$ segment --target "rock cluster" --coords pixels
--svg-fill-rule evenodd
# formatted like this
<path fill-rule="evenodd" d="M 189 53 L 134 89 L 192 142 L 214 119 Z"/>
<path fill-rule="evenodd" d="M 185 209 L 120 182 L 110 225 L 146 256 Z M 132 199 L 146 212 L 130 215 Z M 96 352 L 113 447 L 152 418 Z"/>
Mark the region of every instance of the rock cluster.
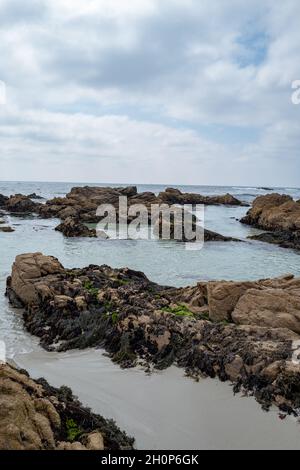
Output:
<path fill-rule="evenodd" d="M 41 204 L 35 202 L 30 199 L 30 197 L 21 194 L 17 194 L 7 198 L 0 195 L 0 207 L 8 212 L 16 214 L 38 213 L 40 208 Z"/>
<path fill-rule="evenodd" d="M 174 240 L 182 242 L 193 242 L 197 241 L 196 230 L 196 226 L 199 221 L 196 216 L 190 213 L 190 221 L 186 228 L 184 216 L 186 212 L 184 209 L 175 207 L 168 218 L 161 213 L 154 224 L 154 234 L 161 239 Z M 202 228 L 203 232 L 199 231 L 200 241 L 209 242 L 213 241 L 216 242 L 240 241 L 241 240 L 222 235 L 204 228 Z M 184 231 L 188 228 L 188 234 Z M 179 214 L 177 219 L 176 212 Z"/>
<path fill-rule="evenodd" d="M 116 426 L 112 421 L 108 421 L 99 415 L 94 414 L 88 409 L 83 407 L 79 401 L 73 396 L 71 390 L 65 386 L 58 389 L 51 387 L 44 379 L 32 380 L 24 370 L 19 370 L 7 364 L 1 363 L 0 368 L 0 450 L 94 450 L 117 449 L 132 449 L 133 439 L 129 437 Z"/>
<path fill-rule="evenodd" d="M 180 204 L 182 205 L 187 204 L 194 205 L 198 204 L 211 205 L 222 205 L 239 206 L 246 205 L 236 198 L 228 193 L 224 195 L 210 196 L 204 196 L 199 194 L 193 193 L 182 193 L 180 190 L 172 188 L 167 188 L 164 192 L 160 192 L 157 199 L 160 199 L 161 203 L 165 203 L 170 205 L 175 204 Z"/>
<path fill-rule="evenodd" d="M 300 201 L 294 201 L 290 196 L 275 193 L 264 196 L 260 196 L 255 199 L 251 208 L 241 222 L 269 232 L 251 237 L 253 239 L 276 244 L 286 248 L 292 248 L 299 249 L 300 245 L 299 241 L 300 235 Z"/>
<path fill-rule="evenodd" d="M 220 204 L 229 205 L 242 205 L 242 202 L 228 194 L 221 196 L 203 196 L 198 194 L 184 193 L 176 189 L 168 188 L 157 196 L 151 192 L 138 193 L 136 187 L 132 186 L 120 188 L 100 187 L 74 187 L 65 197 L 59 198 L 57 197 L 42 204 L 32 201 L 33 195 L 17 195 L 8 197 L 0 195 L 0 207 L 5 209 L 10 212 L 20 213 L 37 212 L 43 217 L 57 217 L 63 220 L 69 217 L 79 217 L 81 221 L 94 223 L 100 220 L 96 215 L 96 211 L 99 205 L 104 204 L 111 204 L 118 209 L 119 199 L 120 196 L 127 196 L 129 205 L 136 204 L 143 204 L 150 208 L 150 204 L 197 204 L 216 205 Z"/>
<path fill-rule="evenodd" d="M 166 368 L 173 363 L 185 368 L 188 374 L 195 377 L 202 374 L 234 382 L 236 391 L 242 387 L 252 392 L 265 407 L 275 402 L 283 411 L 294 412 L 300 405 L 300 365 L 296 355 L 300 337 L 300 280 L 290 276 L 253 282 L 200 282 L 196 286 L 178 289 L 160 286 L 148 280 L 144 274 L 127 268 L 113 269 L 107 266 L 91 266 L 81 269 L 66 270 L 55 258 L 36 253 L 17 256 L 11 274 L 7 281 L 7 294 L 14 307 L 24 307 L 24 322 L 28 331 L 40 337 L 42 346 L 49 350 L 63 351 L 68 349 L 100 346 L 105 348 L 113 360 L 123 367 L 130 367 L 141 361 L 148 367 Z"/>

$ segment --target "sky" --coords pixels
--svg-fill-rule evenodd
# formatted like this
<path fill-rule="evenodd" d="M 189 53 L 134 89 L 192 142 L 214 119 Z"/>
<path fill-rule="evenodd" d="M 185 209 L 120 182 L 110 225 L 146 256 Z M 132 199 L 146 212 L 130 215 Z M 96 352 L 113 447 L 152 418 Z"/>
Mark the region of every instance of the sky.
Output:
<path fill-rule="evenodd" d="M 292 83 L 300 78 L 300 0 L 250 0 L 129 0 L 0 0 L 0 79 L 5 85 L 5 104 L 0 98 L 0 180 L 69 181 L 154 184 L 261 185 L 300 187 L 300 106 L 292 103 Z"/>

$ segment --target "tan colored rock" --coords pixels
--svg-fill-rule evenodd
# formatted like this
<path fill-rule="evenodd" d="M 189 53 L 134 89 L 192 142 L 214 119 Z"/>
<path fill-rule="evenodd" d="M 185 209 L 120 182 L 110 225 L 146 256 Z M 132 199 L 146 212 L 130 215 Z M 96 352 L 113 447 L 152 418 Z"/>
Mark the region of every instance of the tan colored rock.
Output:
<path fill-rule="evenodd" d="M 241 374 L 242 370 L 244 366 L 244 362 L 240 356 L 236 356 L 232 362 L 225 365 L 225 371 L 230 380 L 234 382 L 238 379 Z"/>
<path fill-rule="evenodd" d="M 253 287 L 254 283 L 250 282 L 240 282 L 225 281 L 221 282 L 207 282 L 207 294 L 209 309 L 209 316 L 211 320 L 216 322 L 231 319 L 231 315 L 237 303 L 240 298 L 249 288 Z"/>
<path fill-rule="evenodd" d="M 263 289 L 250 289 L 241 296 L 232 313 L 232 319 L 237 324 L 257 325 L 262 326 L 276 328 L 286 328 L 300 335 L 300 289 L 295 289 L 265 288 Z"/>
<path fill-rule="evenodd" d="M 99 432 L 94 432 L 89 434 L 88 433 L 85 444 L 87 449 L 90 450 L 104 450 L 105 446 L 104 445 L 104 440 L 102 434 Z"/>
<path fill-rule="evenodd" d="M 29 305 L 38 301 L 38 292 L 35 285 L 35 281 L 39 281 L 39 285 L 41 286 L 41 278 L 48 275 L 62 273 L 64 269 L 57 259 L 51 256 L 46 256 L 40 253 L 31 253 L 17 256 L 12 268 L 11 283 L 11 287 L 15 293 L 24 304 Z"/>
<path fill-rule="evenodd" d="M 82 450 L 86 451 L 87 449 L 84 445 L 79 442 L 69 442 L 61 441 L 58 445 L 56 450 L 69 451 L 82 451 Z"/>
<path fill-rule="evenodd" d="M 300 203 L 293 200 L 290 196 L 275 193 L 257 197 L 254 201 L 252 207 L 241 221 L 244 223 L 256 226 L 266 230 L 300 230 Z"/>
<path fill-rule="evenodd" d="M 60 427 L 60 417 L 53 405 L 50 401 L 41 397 L 43 392 L 41 387 L 37 386 L 33 380 L 2 363 L 0 366 L 0 449 L 5 450 L 22 450 L 55 449 L 55 444 L 54 431 Z"/>

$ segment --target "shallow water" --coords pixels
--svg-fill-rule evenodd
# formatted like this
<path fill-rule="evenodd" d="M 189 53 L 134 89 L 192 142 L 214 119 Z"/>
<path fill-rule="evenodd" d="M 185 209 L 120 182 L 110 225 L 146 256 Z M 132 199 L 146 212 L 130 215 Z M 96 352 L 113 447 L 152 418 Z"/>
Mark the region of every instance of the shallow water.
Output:
<path fill-rule="evenodd" d="M 10 274 L 12 264 L 17 254 L 38 251 L 55 256 L 67 267 L 81 267 L 91 264 L 107 264 L 117 268 L 126 266 L 145 272 L 150 279 L 161 284 L 179 286 L 194 284 L 199 280 L 226 279 L 242 280 L 278 276 L 289 272 L 300 276 L 300 262 L 299 253 L 258 242 L 245 240 L 248 235 L 255 233 L 255 229 L 244 226 L 237 221 L 247 212 L 245 207 L 211 207 L 205 209 L 205 226 L 220 233 L 243 239 L 244 243 L 206 243 L 203 249 L 198 251 L 186 250 L 184 244 L 168 241 L 148 241 L 84 239 L 67 239 L 53 229 L 60 221 L 38 219 L 31 217 L 9 217 L 8 222 L 17 230 L 11 234 L 0 233 L 0 340 L 5 340 L 8 357 L 14 357 L 32 373 L 48 377 L 55 386 L 64 383 L 73 387 L 82 400 L 100 412 L 116 418 L 121 426 L 127 429 L 136 437 L 140 446 L 160 448 L 161 443 L 172 448 L 182 442 L 185 446 L 210 448 L 217 447 L 230 448 L 234 444 L 236 448 L 264 446 L 296 446 L 300 437 L 294 423 L 288 419 L 283 423 L 273 414 L 265 415 L 252 399 L 233 399 L 230 387 L 215 381 L 205 380 L 198 384 L 180 377 L 183 373 L 175 369 L 148 377 L 140 371 L 122 371 L 97 352 L 52 356 L 40 350 L 38 340 L 23 331 L 21 313 L 12 309 L 4 297 L 6 277 Z M 0 193 L 37 193 L 47 197 L 62 196 L 76 184 L 52 183 L 0 183 Z M 266 192 L 252 188 L 186 187 L 181 189 L 206 194 L 220 194 L 228 191 L 244 200 L 251 201 L 256 195 Z M 140 187 L 139 190 L 162 191 L 164 187 Z M 290 189 L 289 194 L 299 199 L 300 191 Z M 133 393 L 134 383 L 139 388 Z"/>
<path fill-rule="evenodd" d="M 120 427 L 136 437 L 136 447 L 140 449 L 179 449 L 183 450 L 206 449 L 300 449 L 300 425 L 296 420 L 288 417 L 283 422 L 276 411 L 263 412 L 254 399 L 234 396 L 230 386 L 213 379 L 203 379 L 197 383 L 183 376 L 183 371 L 174 367 L 162 372 L 156 372 L 149 376 L 139 369 L 121 370 L 98 350 L 90 350 L 82 352 L 71 352 L 60 354 L 41 351 L 16 357 L 17 363 L 31 372 L 35 379 L 43 375 L 53 386 L 60 386 L 68 382 L 75 394 L 79 395 L 82 402 L 106 417 L 115 419 Z"/>

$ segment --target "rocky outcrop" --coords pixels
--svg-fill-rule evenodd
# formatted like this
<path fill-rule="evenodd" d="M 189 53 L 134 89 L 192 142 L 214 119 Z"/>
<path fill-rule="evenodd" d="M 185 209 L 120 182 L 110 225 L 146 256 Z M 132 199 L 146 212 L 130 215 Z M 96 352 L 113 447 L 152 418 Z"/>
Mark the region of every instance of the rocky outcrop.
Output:
<path fill-rule="evenodd" d="M 239 200 L 228 193 L 224 195 L 218 196 L 204 196 L 199 194 L 193 193 L 182 193 L 180 190 L 172 188 L 168 188 L 163 192 L 159 193 L 158 197 L 162 202 L 170 205 L 175 204 L 189 204 L 194 205 L 198 204 L 211 205 L 224 205 L 237 206 L 246 205 Z"/>
<path fill-rule="evenodd" d="M 152 367 L 165 368 L 174 363 L 185 368 L 188 375 L 195 376 L 203 374 L 235 382 L 235 391 L 242 387 L 253 392 L 258 400 L 266 407 L 273 403 L 278 404 L 283 411 L 294 412 L 300 405 L 299 391 L 300 379 L 300 368 L 295 351 L 299 343 L 299 300 L 300 280 L 290 276 L 253 282 L 200 282 L 196 286 L 177 289 L 160 286 L 148 280 L 144 274 L 127 268 L 113 269 L 107 266 L 91 266 L 81 269 L 64 269 L 57 259 L 37 253 L 17 256 L 10 276 L 7 281 L 7 294 L 14 307 L 24 307 L 24 323 L 28 331 L 40 338 L 42 346 L 48 350 L 64 351 L 70 349 L 102 346 L 106 349 L 113 361 L 124 367 L 130 367 L 142 362 L 148 370 Z"/>
<path fill-rule="evenodd" d="M 300 204 L 294 201 L 290 196 L 275 193 L 257 197 L 254 201 L 251 208 L 240 222 L 266 230 L 295 230 L 300 228 Z"/>
<path fill-rule="evenodd" d="M 250 238 L 275 244 L 285 248 L 290 248 L 299 249 L 300 229 L 300 202 L 294 200 L 289 196 L 276 193 L 258 197 L 254 201 L 252 207 L 241 221 L 242 223 L 254 226 L 254 227 L 272 232 L 275 234 L 268 233 L 254 236 Z"/>
<path fill-rule="evenodd" d="M 56 217 L 64 219 L 70 216 L 75 217 L 79 217 L 81 221 L 95 223 L 102 219 L 96 216 L 96 211 L 99 205 L 104 204 L 111 204 L 118 210 L 119 200 L 119 196 L 127 196 L 127 201 L 129 206 L 135 204 L 144 204 L 148 209 L 153 204 L 208 204 L 242 205 L 242 202 L 230 195 L 208 197 L 195 194 L 182 193 L 178 190 L 170 188 L 156 196 L 153 192 L 148 192 L 138 193 L 137 188 L 133 186 L 121 188 L 87 187 L 75 187 L 63 198 L 55 198 L 46 202 L 46 204 L 40 207 L 40 214 L 44 217 Z"/>
<path fill-rule="evenodd" d="M 27 196 L 20 194 L 13 195 L 8 198 L 1 196 L 0 201 L 0 207 L 8 212 L 16 214 L 20 214 L 37 213 L 39 212 L 40 204 L 34 202 Z"/>
<path fill-rule="evenodd" d="M 99 415 L 94 414 L 88 409 L 83 407 L 79 401 L 73 396 L 71 390 L 64 386 L 59 389 L 51 387 L 44 379 L 32 380 L 25 371 L 17 369 L 7 364 L 0 363 L 0 370 L 0 450 L 94 450 L 117 449 L 132 449 L 133 439 L 129 437 L 116 426 L 112 421 L 108 421 Z"/>
<path fill-rule="evenodd" d="M 61 232 L 64 236 L 69 237 L 96 237 L 96 230 L 94 229 L 89 229 L 87 226 L 80 222 L 81 221 L 77 218 L 69 217 L 66 219 L 60 224 L 55 228 L 55 230 Z"/>

